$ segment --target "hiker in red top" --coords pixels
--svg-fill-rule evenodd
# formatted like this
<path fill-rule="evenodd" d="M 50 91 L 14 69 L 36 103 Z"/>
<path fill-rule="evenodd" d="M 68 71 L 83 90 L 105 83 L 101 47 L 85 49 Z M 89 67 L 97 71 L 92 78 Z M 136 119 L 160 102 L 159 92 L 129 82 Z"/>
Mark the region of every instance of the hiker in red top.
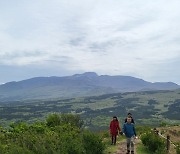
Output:
<path fill-rule="evenodd" d="M 112 141 L 111 145 L 115 144 L 114 145 L 116 144 L 116 138 L 118 134 L 118 131 L 121 132 L 121 128 L 120 127 L 119 122 L 116 116 L 114 116 L 112 121 L 110 123 L 110 133 L 112 137 Z"/>

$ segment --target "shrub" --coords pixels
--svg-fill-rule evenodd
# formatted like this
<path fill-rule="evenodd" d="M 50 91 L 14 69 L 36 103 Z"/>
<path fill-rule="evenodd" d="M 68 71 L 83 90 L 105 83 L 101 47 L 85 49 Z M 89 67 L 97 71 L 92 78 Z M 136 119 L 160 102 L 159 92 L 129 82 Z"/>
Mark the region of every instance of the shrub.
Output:
<path fill-rule="evenodd" d="M 102 138 L 109 138 L 110 135 L 109 130 L 105 130 L 107 131 L 102 131 L 98 133 L 100 134 Z"/>
<path fill-rule="evenodd" d="M 63 114 L 62 113 L 61 118 L 62 123 L 67 124 L 71 124 L 73 126 L 77 126 L 75 127 L 81 128 L 83 124 L 83 121 L 81 120 L 79 115 L 67 114 Z"/>
<path fill-rule="evenodd" d="M 59 114 L 51 114 L 51 116 L 50 114 L 46 120 L 47 126 L 48 126 L 52 127 L 57 126 L 61 124 L 61 119 Z"/>
<path fill-rule="evenodd" d="M 23 122 L 19 122 L 21 123 L 11 123 L 10 126 L 12 128 L 13 132 L 14 132 L 18 133 L 23 132 L 27 130 L 28 130 L 29 125 L 28 127 L 27 123 Z"/>
<path fill-rule="evenodd" d="M 164 127 L 168 126 L 168 123 L 164 121 L 163 121 L 160 123 L 160 127 Z"/>
<path fill-rule="evenodd" d="M 75 127 L 81 128 L 83 124 L 83 121 L 81 120 L 79 115 L 67 114 L 53 114 L 49 115 L 47 119 L 46 118 L 47 126 L 53 127 L 57 126 L 61 124 L 71 124 L 73 126 L 77 126 Z"/>
<path fill-rule="evenodd" d="M 98 135 L 88 131 L 86 131 L 85 133 L 84 131 L 83 138 L 83 146 L 85 150 L 85 153 L 88 154 L 102 154 L 105 148 L 105 145 L 102 141 L 102 137 L 101 139 L 99 135 L 98 137 Z"/>
<path fill-rule="evenodd" d="M 3 154 L 34 154 L 34 153 L 30 151 L 27 149 L 26 149 L 14 144 L 10 144 L 12 145 L 0 145 L 0 153 Z"/>
<path fill-rule="evenodd" d="M 176 153 L 179 154 L 180 154 L 180 141 L 177 145 L 176 149 Z"/>
<path fill-rule="evenodd" d="M 158 154 L 160 153 L 161 154 L 165 153 L 165 146 L 166 148 L 165 140 L 164 140 L 158 136 L 158 135 L 153 132 L 149 132 L 144 134 L 141 136 L 142 143 L 151 151 Z"/>
<path fill-rule="evenodd" d="M 67 154 L 102 154 L 105 147 L 100 136 L 91 132 L 84 132 L 81 128 L 82 124 L 79 116 L 68 114 L 69 115 L 52 114 L 46 119 L 46 123 L 35 123 L 31 124 L 23 123 L 11 124 L 10 129 L 4 129 L 0 126 L 0 153 L 7 154 L 17 154 L 15 153 L 22 154 L 60 154 L 58 153 Z"/>
<path fill-rule="evenodd" d="M 152 128 L 153 127 L 147 126 L 136 126 L 136 131 L 138 135 L 139 135 L 150 132 Z"/>

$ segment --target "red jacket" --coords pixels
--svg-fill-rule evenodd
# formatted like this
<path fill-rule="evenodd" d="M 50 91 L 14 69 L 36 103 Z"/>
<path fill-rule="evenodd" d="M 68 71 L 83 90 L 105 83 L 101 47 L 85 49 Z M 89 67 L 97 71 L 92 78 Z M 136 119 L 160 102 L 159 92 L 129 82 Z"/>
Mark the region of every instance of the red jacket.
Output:
<path fill-rule="evenodd" d="M 119 121 L 116 121 L 112 120 L 110 124 L 110 133 L 113 135 L 118 135 L 118 130 L 121 131 L 120 124 L 119 126 Z"/>

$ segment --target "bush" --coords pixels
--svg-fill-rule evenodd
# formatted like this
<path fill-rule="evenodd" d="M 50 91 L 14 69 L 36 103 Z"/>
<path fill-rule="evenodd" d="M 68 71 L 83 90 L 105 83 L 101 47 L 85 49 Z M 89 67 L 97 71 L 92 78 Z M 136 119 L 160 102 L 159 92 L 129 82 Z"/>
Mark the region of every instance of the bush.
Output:
<path fill-rule="evenodd" d="M 153 127 L 147 126 L 136 126 L 136 133 L 139 135 L 150 132 L 152 128 Z"/>
<path fill-rule="evenodd" d="M 151 151 L 158 154 L 162 154 L 165 153 L 165 146 L 166 148 L 165 140 L 164 140 L 158 136 L 158 135 L 153 132 L 149 132 L 144 134 L 141 136 L 142 143 Z"/>
<path fill-rule="evenodd" d="M 103 138 L 109 138 L 110 134 L 109 130 L 105 130 L 107 131 L 103 131 L 99 132 L 100 136 Z"/>
<path fill-rule="evenodd" d="M 179 154 L 180 154 L 180 143 L 178 143 L 176 149 L 176 153 Z"/>
<path fill-rule="evenodd" d="M 164 127 L 168 126 L 168 123 L 164 121 L 163 121 L 160 123 L 160 127 Z"/>
<path fill-rule="evenodd" d="M 15 153 L 22 154 L 60 154 L 58 153 L 67 154 L 102 154 L 104 149 L 104 143 L 103 145 L 102 140 L 98 135 L 91 132 L 84 132 L 81 128 L 82 124 L 79 116 L 67 114 L 67 115 L 52 114 L 46 119 L 46 123 L 41 123 L 27 124 L 28 123 L 11 124 L 10 129 L 4 129 L 0 126 L 0 153 L 7 154 L 17 154 Z"/>
<path fill-rule="evenodd" d="M 10 144 L 12 145 L 0 145 L 0 153 L 3 154 L 33 154 L 33 152 L 32 152 L 27 149 L 26 149 L 14 144 Z"/>
<path fill-rule="evenodd" d="M 98 135 L 88 131 L 86 131 L 85 133 L 84 131 L 83 138 L 83 146 L 85 150 L 85 153 L 88 154 L 102 154 L 105 148 L 105 145 L 102 141 L 102 137 L 101 139 L 99 135 L 98 137 Z"/>
<path fill-rule="evenodd" d="M 53 127 L 63 124 L 71 124 L 73 126 L 77 126 L 75 127 L 81 128 L 83 124 L 83 121 L 81 120 L 79 115 L 67 114 L 53 114 L 49 115 L 47 119 L 46 118 L 47 126 Z"/>
<path fill-rule="evenodd" d="M 27 127 L 29 127 L 26 123 L 22 122 L 18 123 L 11 123 L 10 126 L 12 128 L 13 132 L 14 132 L 18 133 L 27 131 L 29 128 Z"/>
<path fill-rule="evenodd" d="M 47 126 L 48 126 L 52 127 L 57 126 L 61 124 L 61 119 L 60 115 L 56 114 L 51 114 L 51 116 L 50 114 L 46 120 Z"/>
<path fill-rule="evenodd" d="M 79 115 L 67 114 L 63 114 L 62 113 L 61 118 L 62 123 L 67 124 L 71 124 L 73 126 L 77 126 L 75 127 L 81 128 L 83 124 L 83 121 L 81 120 Z"/>

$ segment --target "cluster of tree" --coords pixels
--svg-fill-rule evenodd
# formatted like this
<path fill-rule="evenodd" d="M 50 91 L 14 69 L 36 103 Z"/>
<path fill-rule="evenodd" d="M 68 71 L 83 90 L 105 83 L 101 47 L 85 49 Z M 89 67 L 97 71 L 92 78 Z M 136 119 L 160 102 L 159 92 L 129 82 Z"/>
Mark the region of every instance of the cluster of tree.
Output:
<path fill-rule="evenodd" d="M 100 136 L 89 131 L 82 129 L 83 122 L 78 115 L 66 114 L 52 114 L 47 117 L 46 122 L 36 123 L 31 124 L 23 123 L 11 124 L 9 128 L 0 128 L 0 153 L 7 154 L 46 154 L 60 154 L 58 153 L 65 154 L 100 154 L 104 152 L 105 146 Z"/>
<path fill-rule="evenodd" d="M 180 99 L 175 100 L 172 104 L 171 103 L 168 107 L 168 111 L 163 113 L 164 116 L 170 119 L 175 120 L 180 120 L 179 112 L 180 110 Z"/>

